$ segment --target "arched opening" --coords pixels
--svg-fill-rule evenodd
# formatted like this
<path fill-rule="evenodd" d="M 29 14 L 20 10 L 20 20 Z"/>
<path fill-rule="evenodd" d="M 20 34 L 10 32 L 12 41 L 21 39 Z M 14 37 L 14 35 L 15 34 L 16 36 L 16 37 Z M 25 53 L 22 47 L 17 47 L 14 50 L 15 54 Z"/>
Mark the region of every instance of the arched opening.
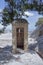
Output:
<path fill-rule="evenodd" d="M 17 33 L 17 48 L 25 49 L 24 48 L 24 28 L 18 28 L 16 29 Z"/>

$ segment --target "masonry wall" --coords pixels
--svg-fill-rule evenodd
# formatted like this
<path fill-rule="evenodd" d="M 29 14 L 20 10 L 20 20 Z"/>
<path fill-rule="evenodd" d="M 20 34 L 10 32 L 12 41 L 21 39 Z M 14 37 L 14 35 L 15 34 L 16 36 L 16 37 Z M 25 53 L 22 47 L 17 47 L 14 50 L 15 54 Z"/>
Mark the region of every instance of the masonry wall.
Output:
<path fill-rule="evenodd" d="M 13 50 L 14 54 L 15 53 L 17 49 L 17 38 L 16 33 L 16 29 L 22 27 L 20 28 L 24 28 L 24 51 L 27 51 L 28 49 L 28 23 L 14 23 L 13 21 L 12 26 L 12 38 Z"/>

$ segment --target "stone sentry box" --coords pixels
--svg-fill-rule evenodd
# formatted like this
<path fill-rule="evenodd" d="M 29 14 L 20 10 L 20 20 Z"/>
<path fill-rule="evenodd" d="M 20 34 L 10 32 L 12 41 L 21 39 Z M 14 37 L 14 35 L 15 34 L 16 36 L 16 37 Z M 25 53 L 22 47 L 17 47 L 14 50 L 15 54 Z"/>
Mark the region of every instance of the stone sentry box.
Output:
<path fill-rule="evenodd" d="M 28 24 L 27 20 L 23 19 L 15 19 L 13 23 L 12 24 L 12 39 L 13 47 L 13 51 L 15 54 L 18 48 L 23 50 L 26 51 L 28 50 Z"/>

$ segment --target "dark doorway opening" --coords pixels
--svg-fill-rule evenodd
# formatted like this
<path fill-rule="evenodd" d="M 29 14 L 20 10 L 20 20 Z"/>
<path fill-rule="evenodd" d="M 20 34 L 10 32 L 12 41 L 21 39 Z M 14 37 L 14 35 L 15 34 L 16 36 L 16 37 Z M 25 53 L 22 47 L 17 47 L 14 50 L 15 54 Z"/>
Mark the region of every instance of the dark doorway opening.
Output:
<path fill-rule="evenodd" d="M 17 28 L 17 48 L 24 49 L 24 28 Z"/>

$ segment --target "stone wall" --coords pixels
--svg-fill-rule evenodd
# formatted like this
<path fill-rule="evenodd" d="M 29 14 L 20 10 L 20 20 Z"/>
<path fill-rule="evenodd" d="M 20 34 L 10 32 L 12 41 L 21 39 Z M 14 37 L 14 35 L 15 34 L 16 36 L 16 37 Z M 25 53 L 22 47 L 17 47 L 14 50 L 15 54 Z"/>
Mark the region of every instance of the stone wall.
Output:
<path fill-rule="evenodd" d="M 24 51 L 27 51 L 28 49 L 28 23 L 14 23 L 13 21 L 12 26 L 12 38 L 13 48 L 13 52 L 16 52 L 17 48 L 17 42 L 16 29 L 19 28 L 24 28 Z"/>

